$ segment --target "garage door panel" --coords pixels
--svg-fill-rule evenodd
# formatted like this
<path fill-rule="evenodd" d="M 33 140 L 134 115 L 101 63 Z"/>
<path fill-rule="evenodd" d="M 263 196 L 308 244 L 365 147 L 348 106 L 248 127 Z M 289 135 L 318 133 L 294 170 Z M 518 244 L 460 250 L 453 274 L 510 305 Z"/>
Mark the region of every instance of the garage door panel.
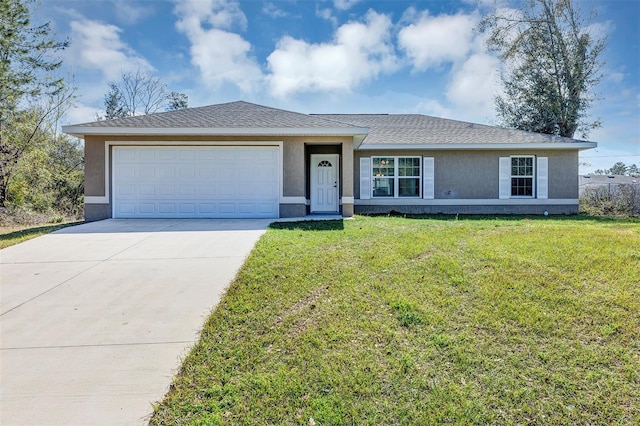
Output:
<path fill-rule="evenodd" d="M 156 206 L 155 203 L 140 203 L 139 206 L 139 212 L 142 214 L 154 214 L 156 210 Z"/>
<path fill-rule="evenodd" d="M 177 217 L 221 218 L 244 217 L 278 217 L 280 184 L 279 179 L 279 156 L 277 147 L 114 147 L 112 152 L 114 176 L 113 188 L 113 217 Z"/>
<path fill-rule="evenodd" d="M 156 186 L 152 185 L 140 185 L 139 188 L 139 195 L 143 197 L 148 196 L 155 197 L 157 194 L 157 190 Z"/>
<path fill-rule="evenodd" d="M 198 206 L 199 210 L 199 213 L 204 214 L 211 214 L 215 213 L 215 204 L 203 203 L 202 203 Z"/>

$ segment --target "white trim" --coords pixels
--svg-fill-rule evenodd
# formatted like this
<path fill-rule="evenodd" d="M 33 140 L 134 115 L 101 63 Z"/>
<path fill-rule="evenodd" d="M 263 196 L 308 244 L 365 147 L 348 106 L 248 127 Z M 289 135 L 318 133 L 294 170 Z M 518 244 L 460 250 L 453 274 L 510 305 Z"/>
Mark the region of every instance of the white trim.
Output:
<path fill-rule="evenodd" d="M 423 199 L 435 199 L 435 161 L 434 157 L 423 157 L 423 174 L 422 178 L 423 184 Z"/>
<path fill-rule="evenodd" d="M 109 197 L 107 196 L 85 196 L 84 199 L 84 203 L 87 204 L 109 204 Z"/>
<path fill-rule="evenodd" d="M 548 157 L 537 157 L 536 178 L 536 192 L 537 198 L 542 199 L 548 199 Z"/>
<path fill-rule="evenodd" d="M 163 128 L 123 127 L 81 126 L 72 126 L 62 126 L 62 132 L 78 137 L 86 135 L 167 135 L 171 136 L 180 135 L 190 135 L 219 136 L 223 135 L 262 136 L 270 135 L 277 136 L 299 135 L 314 136 L 338 136 L 342 135 L 349 136 L 364 135 L 368 134 L 369 129 L 359 127 L 337 128 L 286 128 L 288 127 L 258 128 L 245 127 L 239 128 Z"/>
<path fill-rule="evenodd" d="M 499 199 L 509 199 L 511 196 L 511 181 L 510 177 L 511 173 L 511 157 L 500 157 L 499 160 Z"/>
<path fill-rule="evenodd" d="M 173 140 L 163 141 L 138 141 L 134 140 L 130 141 L 110 140 L 106 140 L 104 144 L 115 145 L 144 146 L 174 146 L 178 147 L 185 146 L 282 146 L 283 141 L 249 141 L 251 140 L 243 141 L 177 141 Z"/>
<path fill-rule="evenodd" d="M 288 197 L 283 196 L 284 177 L 283 174 L 283 141 L 129 141 L 107 140 L 104 143 L 105 147 L 104 160 L 104 196 L 85 196 L 85 204 L 109 204 L 111 200 L 110 187 L 111 175 L 110 148 L 113 146 L 208 146 L 275 146 L 279 148 L 279 165 L 278 163 L 279 171 L 280 190 L 279 199 L 282 200 Z M 298 197 L 305 200 L 304 197 Z M 285 201 L 284 204 L 289 204 Z M 297 204 L 297 202 L 291 204 Z"/>
<path fill-rule="evenodd" d="M 354 197 L 347 196 L 343 196 L 341 199 L 341 203 L 344 204 L 353 204 L 355 199 L 354 198 Z"/>
<path fill-rule="evenodd" d="M 359 184 L 360 192 L 360 199 L 370 199 L 372 192 L 372 180 L 371 176 L 372 172 L 371 166 L 372 162 L 370 157 L 360 157 L 360 180 Z"/>
<path fill-rule="evenodd" d="M 547 149 L 552 150 L 558 150 L 589 149 L 598 147 L 596 142 L 554 143 L 550 142 L 548 143 L 517 143 L 501 144 L 495 143 L 441 144 L 372 144 L 368 145 L 364 143 L 359 146 L 358 150 L 362 151 L 367 150 L 533 150 L 543 150 Z"/>
<path fill-rule="evenodd" d="M 537 168 L 535 155 L 511 155 L 509 158 L 509 194 L 510 198 L 536 198 L 537 189 L 536 174 Z M 513 158 L 530 158 L 532 161 L 532 175 L 512 175 L 513 167 Z M 515 178 L 527 178 L 531 179 L 532 191 L 531 195 L 512 195 L 513 189 L 512 180 Z"/>
<path fill-rule="evenodd" d="M 290 196 L 281 196 L 280 199 L 280 204 L 306 204 L 308 200 L 304 197 Z"/>
<path fill-rule="evenodd" d="M 384 206 L 401 205 L 405 206 L 416 205 L 430 205 L 439 206 L 450 205 L 454 206 L 471 205 L 579 205 L 579 199 L 533 199 L 529 198 L 503 199 L 439 199 L 429 200 L 410 198 L 412 199 L 400 198 L 388 198 L 386 199 L 375 199 L 365 200 L 355 199 L 355 205 L 380 205 Z"/>
<path fill-rule="evenodd" d="M 423 198 L 423 167 L 422 163 L 423 157 L 416 155 L 378 155 L 371 157 L 371 169 L 370 173 L 371 179 L 371 198 Z M 375 159 L 389 159 L 390 157 L 394 162 L 394 176 L 375 176 L 373 172 Z M 419 159 L 419 164 L 418 166 L 419 176 L 400 176 L 399 171 L 399 159 Z M 375 182 L 376 178 L 384 179 L 393 178 L 393 187 L 394 196 L 375 196 L 374 192 Z M 414 179 L 418 178 L 419 182 L 418 189 L 419 193 L 415 196 L 400 196 L 399 191 L 399 183 L 401 179 Z"/>

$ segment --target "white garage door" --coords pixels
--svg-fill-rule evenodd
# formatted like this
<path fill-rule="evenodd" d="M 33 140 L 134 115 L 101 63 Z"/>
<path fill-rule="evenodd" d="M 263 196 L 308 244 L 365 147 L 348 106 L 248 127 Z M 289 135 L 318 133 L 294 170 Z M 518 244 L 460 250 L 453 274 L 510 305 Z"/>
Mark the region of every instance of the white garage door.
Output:
<path fill-rule="evenodd" d="M 279 159 L 277 147 L 226 147 L 196 146 L 186 147 L 164 146 L 146 147 L 124 147 L 114 146 L 112 151 L 113 161 L 113 217 L 118 218 L 277 218 L 279 210 Z"/>

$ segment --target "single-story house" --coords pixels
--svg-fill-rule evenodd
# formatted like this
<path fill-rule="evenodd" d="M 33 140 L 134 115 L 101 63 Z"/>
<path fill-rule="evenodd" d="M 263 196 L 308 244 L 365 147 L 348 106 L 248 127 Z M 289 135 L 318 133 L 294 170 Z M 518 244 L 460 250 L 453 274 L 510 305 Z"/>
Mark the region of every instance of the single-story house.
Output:
<path fill-rule="evenodd" d="M 578 212 L 578 151 L 596 147 L 597 143 L 414 114 L 303 114 L 240 101 L 195 108 L 65 126 L 63 132 L 85 139 L 85 216 L 88 221 L 109 218 L 257 218 L 299 217 L 317 214 L 337 214 L 348 217 L 356 213 L 467 213 L 490 214 L 573 214 Z"/>
<path fill-rule="evenodd" d="M 640 177 L 621 175 L 581 175 L 579 178 L 579 196 L 582 196 L 587 189 L 596 190 L 594 189 L 604 188 L 610 193 L 616 192 L 621 185 L 640 185 Z"/>

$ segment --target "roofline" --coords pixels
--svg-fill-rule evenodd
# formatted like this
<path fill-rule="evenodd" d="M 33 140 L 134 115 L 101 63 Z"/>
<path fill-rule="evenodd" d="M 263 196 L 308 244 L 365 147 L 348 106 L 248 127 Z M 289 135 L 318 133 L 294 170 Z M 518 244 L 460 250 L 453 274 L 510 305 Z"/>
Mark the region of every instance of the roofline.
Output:
<path fill-rule="evenodd" d="M 549 149 L 554 150 L 573 149 L 584 150 L 598 147 L 596 142 L 577 142 L 573 143 L 512 143 L 506 144 L 492 143 L 440 144 L 370 144 L 362 143 L 356 150 L 408 150 L 412 149 L 427 150 L 493 150 L 516 149 Z"/>
<path fill-rule="evenodd" d="M 357 127 L 345 128 L 270 128 L 159 128 L 121 127 L 77 126 L 72 125 L 68 126 L 62 126 L 62 132 L 81 138 L 86 135 L 195 135 L 214 136 L 233 135 L 252 136 L 256 135 L 311 136 L 355 136 L 368 134 L 369 129 Z"/>

